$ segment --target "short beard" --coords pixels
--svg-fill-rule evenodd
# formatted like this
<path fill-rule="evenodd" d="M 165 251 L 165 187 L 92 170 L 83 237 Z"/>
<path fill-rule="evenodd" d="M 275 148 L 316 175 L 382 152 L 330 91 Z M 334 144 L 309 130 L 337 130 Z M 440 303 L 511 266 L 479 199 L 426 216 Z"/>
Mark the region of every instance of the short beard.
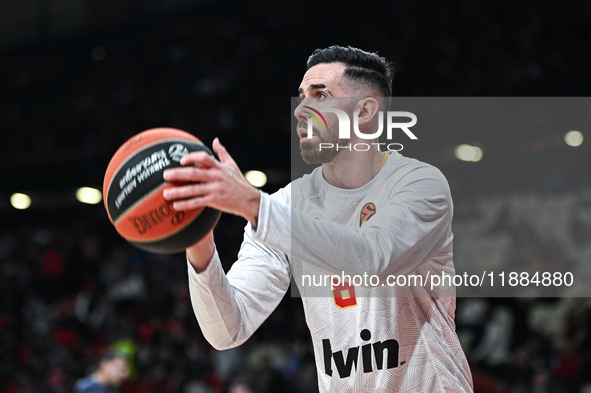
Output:
<path fill-rule="evenodd" d="M 336 149 L 340 140 L 338 133 L 338 123 L 333 123 L 328 129 L 324 135 L 315 129 L 314 130 L 318 143 L 315 141 L 305 141 L 300 144 L 302 159 L 308 164 L 322 164 L 331 162 L 341 153 Z M 320 149 L 320 143 L 329 143 L 333 145 L 333 147 Z"/>

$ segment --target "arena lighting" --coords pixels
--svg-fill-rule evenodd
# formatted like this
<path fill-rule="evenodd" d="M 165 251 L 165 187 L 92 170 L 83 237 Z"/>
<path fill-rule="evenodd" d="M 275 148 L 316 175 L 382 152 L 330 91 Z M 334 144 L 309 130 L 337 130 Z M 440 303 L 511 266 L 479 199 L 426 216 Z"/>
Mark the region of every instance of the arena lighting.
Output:
<path fill-rule="evenodd" d="M 258 188 L 263 187 L 267 182 L 267 177 L 265 173 L 257 170 L 250 170 L 245 173 L 245 177 L 249 183 Z"/>
<path fill-rule="evenodd" d="M 28 195 L 21 193 L 15 193 L 11 196 L 10 200 L 12 207 L 16 209 L 23 210 L 29 208 L 31 204 L 31 199 Z"/>
<path fill-rule="evenodd" d="M 90 204 L 99 204 L 102 200 L 102 193 L 98 190 L 94 188 L 88 187 L 80 187 L 76 192 L 76 197 L 78 201 L 83 203 Z"/>
<path fill-rule="evenodd" d="M 566 144 L 572 147 L 576 147 L 580 146 L 583 142 L 584 138 L 583 134 L 580 131 L 572 130 L 566 133 L 564 137 L 564 140 Z"/>
<path fill-rule="evenodd" d="M 483 152 L 481 148 L 477 146 L 474 146 L 466 144 L 461 144 L 463 145 L 458 145 L 455 149 L 455 156 L 460 160 L 470 162 L 477 162 L 481 160 L 483 156 Z"/>

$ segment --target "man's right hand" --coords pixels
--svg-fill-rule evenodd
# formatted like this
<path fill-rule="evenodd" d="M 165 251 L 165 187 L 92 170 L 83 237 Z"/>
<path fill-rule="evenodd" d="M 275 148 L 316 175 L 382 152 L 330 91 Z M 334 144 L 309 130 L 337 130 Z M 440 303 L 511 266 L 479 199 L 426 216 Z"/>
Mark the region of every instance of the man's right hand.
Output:
<path fill-rule="evenodd" d="M 180 182 L 178 186 L 164 189 L 164 198 L 172 202 L 175 210 L 190 210 L 207 206 L 224 212 L 240 216 L 244 218 L 256 228 L 260 202 L 260 191 L 246 180 L 238 166 L 216 137 L 212 145 L 214 152 L 220 157 L 220 162 L 205 152 L 193 152 L 188 154 L 181 159 L 182 167 L 164 170 L 164 180 L 171 182 Z"/>

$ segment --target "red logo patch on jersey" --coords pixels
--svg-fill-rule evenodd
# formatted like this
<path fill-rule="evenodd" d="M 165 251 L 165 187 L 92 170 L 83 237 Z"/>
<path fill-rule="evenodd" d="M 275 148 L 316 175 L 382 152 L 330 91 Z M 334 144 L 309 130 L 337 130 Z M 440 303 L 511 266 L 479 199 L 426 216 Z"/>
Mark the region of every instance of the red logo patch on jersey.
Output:
<path fill-rule="evenodd" d="M 375 204 L 371 203 L 366 203 L 363 207 L 360 214 L 360 226 L 375 214 L 376 210 Z"/>

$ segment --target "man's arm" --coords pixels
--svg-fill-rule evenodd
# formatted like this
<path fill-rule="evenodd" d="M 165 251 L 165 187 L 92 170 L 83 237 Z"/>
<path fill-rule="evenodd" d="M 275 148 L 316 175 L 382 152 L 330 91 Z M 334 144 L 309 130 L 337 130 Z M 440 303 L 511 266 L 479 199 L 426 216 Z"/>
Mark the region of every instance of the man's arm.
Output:
<path fill-rule="evenodd" d="M 208 266 L 211 260 L 213 259 L 215 251 L 215 245 L 213 237 L 213 229 L 199 242 L 186 249 L 187 260 L 191 264 L 194 269 L 196 273 L 200 273 L 204 271 Z"/>
<path fill-rule="evenodd" d="M 189 286 L 193 308 L 203 334 L 213 347 L 220 350 L 239 346 L 247 340 L 277 306 L 283 297 L 290 283 L 290 267 L 285 255 L 253 240 L 249 234 L 251 228 L 247 228 L 238 258 L 226 276 L 223 270 L 216 250 L 204 270 L 198 273 L 192 264 L 188 264 Z"/>
<path fill-rule="evenodd" d="M 200 326 L 207 340 L 217 349 L 225 349 L 237 346 L 247 340 L 276 307 L 283 297 L 290 283 L 290 267 L 285 255 L 253 240 L 250 235 L 251 227 L 257 223 L 260 203 L 260 191 L 248 183 L 235 163 L 217 138 L 212 145 L 220 161 L 203 152 L 189 154 L 182 159 L 183 167 L 166 171 L 164 177 L 166 181 L 182 182 L 187 184 L 165 190 L 165 198 L 174 201 L 173 207 L 178 210 L 185 210 L 208 206 L 243 217 L 249 222 L 238 258 L 226 276 L 223 270 L 215 246 L 212 232 L 199 242 L 187 249 L 189 285 L 193 308 Z"/>
<path fill-rule="evenodd" d="M 383 277 L 392 274 L 404 274 L 413 271 L 418 265 L 444 250 L 451 258 L 451 223 L 453 212 L 450 190 L 446 180 L 439 170 L 434 167 L 425 165 L 401 179 L 396 192 L 390 196 L 387 204 L 361 227 L 353 227 L 315 219 L 300 212 L 287 205 L 263 195 L 261 202 L 261 211 L 258 228 L 252 234 L 254 239 L 286 253 L 329 274 L 344 274 L 354 275 L 373 274 Z M 292 194 L 298 192 L 292 184 Z"/>

